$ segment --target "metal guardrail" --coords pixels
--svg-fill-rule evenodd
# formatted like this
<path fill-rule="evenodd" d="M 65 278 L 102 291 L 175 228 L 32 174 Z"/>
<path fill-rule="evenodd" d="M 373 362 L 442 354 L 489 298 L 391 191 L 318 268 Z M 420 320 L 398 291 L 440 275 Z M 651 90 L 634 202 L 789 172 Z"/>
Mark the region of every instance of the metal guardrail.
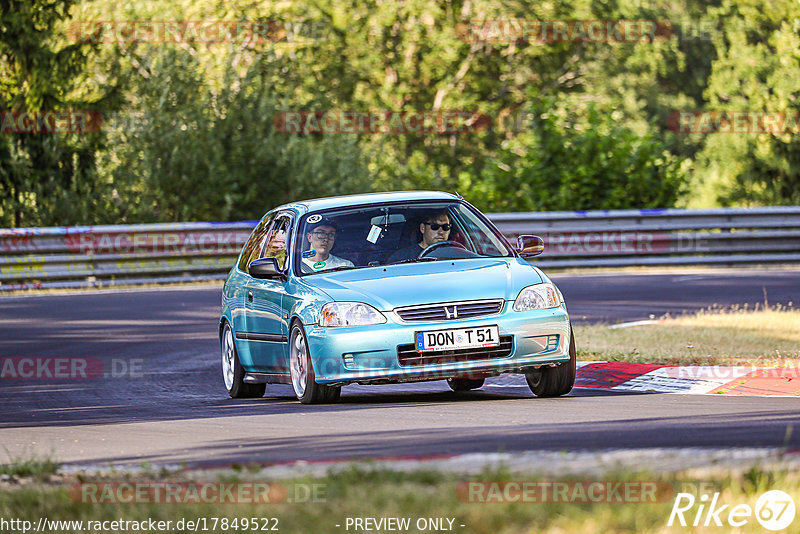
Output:
<path fill-rule="evenodd" d="M 666 209 L 493 214 L 489 216 L 505 235 L 512 237 L 525 233 L 539 234 L 545 240 L 545 251 L 535 263 L 543 267 L 578 267 L 682 265 L 720 265 L 800 262 L 800 206 L 789 207 L 727 208 L 699 210 Z"/>
<path fill-rule="evenodd" d="M 727 208 L 704 210 L 626 210 L 489 214 L 490 218 L 512 242 L 520 234 L 539 234 L 545 240 L 545 253 L 534 261 L 541 267 L 598 267 L 605 266 L 800 263 L 800 206 L 795 207 Z M 0 229 L 0 291 L 46 288 L 62 288 L 220 279 L 227 273 L 256 222 L 247 221 L 234 223 L 191 223 Z"/>
<path fill-rule="evenodd" d="M 189 223 L 0 229 L 0 291 L 51 288 L 63 288 L 186 281 L 220 279 L 230 268 L 256 223 L 255 221 L 232 223 Z"/>

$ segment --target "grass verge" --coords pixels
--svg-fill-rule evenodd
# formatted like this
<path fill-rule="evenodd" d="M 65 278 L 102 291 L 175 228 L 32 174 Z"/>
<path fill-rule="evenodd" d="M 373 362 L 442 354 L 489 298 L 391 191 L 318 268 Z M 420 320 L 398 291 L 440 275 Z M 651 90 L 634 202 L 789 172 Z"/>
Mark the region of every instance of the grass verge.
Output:
<path fill-rule="evenodd" d="M 733 308 L 725 310 L 708 310 L 691 315 L 672 318 L 667 317 L 654 324 L 614 329 L 602 324 L 574 326 L 579 360 L 627 361 L 673 365 L 752 365 L 768 367 L 800 366 L 800 311 L 779 306 L 768 309 Z"/>
<path fill-rule="evenodd" d="M 5 475 L 12 477 L 31 477 L 37 480 L 46 480 L 49 476 L 59 472 L 60 464 L 49 459 L 29 459 L 25 460 L 17 460 L 5 465 L 0 465 L 0 476 Z"/>
<path fill-rule="evenodd" d="M 535 474 L 523 475 L 494 470 L 470 476 L 429 472 L 406 473 L 386 470 L 368 470 L 356 468 L 322 477 L 282 480 L 289 502 L 266 504 L 86 504 L 71 484 L 30 486 L 0 491 L 0 517 L 25 519 L 35 525 L 40 517 L 65 521 L 143 521 L 151 518 L 156 521 L 206 520 L 206 532 L 261 531 L 264 524 L 285 533 L 346 532 L 347 518 L 382 517 L 410 518 L 411 527 L 402 532 L 431 532 L 430 528 L 420 529 L 415 526 L 419 518 L 447 518 L 453 520 L 452 530 L 465 533 L 508 533 L 531 532 L 554 533 L 637 532 L 686 532 L 686 527 L 667 525 L 678 491 L 695 494 L 698 504 L 684 514 L 690 525 L 698 509 L 701 495 L 719 493 L 717 506 L 746 504 L 755 510 L 758 497 L 766 491 L 778 489 L 787 493 L 800 504 L 800 473 L 758 469 L 739 474 L 703 476 L 703 480 L 683 475 L 655 476 L 647 473 L 617 472 L 589 480 L 578 477 L 543 479 Z M 657 483 L 660 489 L 649 498 L 623 491 L 613 502 L 592 502 L 588 492 L 576 492 L 575 487 L 599 482 L 622 483 Z M 508 488 L 500 483 L 509 481 L 550 484 L 550 496 L 557 482 L 574 483 L 553 502 L 542 502 L 542 491 L 529 493 L 526 500 L 521 492 L 491 493 L 491 487 Z M 753 514 L 737 532 L 765 532 Z M 468 482 L 490 483 L 481 494 L 486 503 L 464 488 Z M 91 525 L 72 525 L 57 532 L 86 532 L 92 530 Z M 242 528 L 243 518 L 255 519 L 258 528 Z M 191 528 L 176 529 L 171 532 L 188 532 Z M 238 527 L 230 526 L 233 519 L 239 519 Z M 228 518 L 227 528 L 223 528 L 222 518 Z M 212 528 L 212 519 L 217 518 L 217 528 Z M 298 500 L 297 495 L 314 496 Z M 721 520 L 727 521 L 727 513 L 722 513 Z M 712 525 L 707 532 L 720 530 Z"/>

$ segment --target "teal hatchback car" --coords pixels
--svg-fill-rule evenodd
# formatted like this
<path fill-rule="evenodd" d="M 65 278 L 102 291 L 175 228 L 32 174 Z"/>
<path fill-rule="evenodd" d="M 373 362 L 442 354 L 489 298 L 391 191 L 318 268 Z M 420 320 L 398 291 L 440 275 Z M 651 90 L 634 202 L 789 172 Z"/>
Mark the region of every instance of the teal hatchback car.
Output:
<path fill-rule="evenodd" d="M 532 392 L 538 396 L 560 396 L 571 391 L 576 377 L 576 355 L 570 319 L 561 293 L 543 272 L 525 260 L 542 252 L 542 240 L 535 236 L 520 236 L 514 249 L 495 226 L 480 212 L 459 196 L 441 192 L 416 191 L 357 195 L 302 201 L 281 206 L 267 213 L 253 231 L 224 283 L 219 329 L 224 383 L 230 397 L 263 397 L 267 383 L 290 383 L 298 399 L 305 404 L 337 402 L 343 385 L 445 380 L 455 392 L 481 388 L 486 377 L 512 372 L 524 374 Z"/>

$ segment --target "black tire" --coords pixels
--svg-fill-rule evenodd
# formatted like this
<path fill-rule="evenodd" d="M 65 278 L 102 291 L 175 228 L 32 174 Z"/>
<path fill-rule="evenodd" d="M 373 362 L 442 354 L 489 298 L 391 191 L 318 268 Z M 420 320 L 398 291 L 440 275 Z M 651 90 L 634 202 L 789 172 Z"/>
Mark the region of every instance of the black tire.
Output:
<path fill-rule="evenodd" d="M 223 382 L 231 398 L 259 398 L 264 395 L 266 388 L 266 384 L 250 384 L 244 383 L 245 372 L 238 358 L 238 352 L 235 345 L 233 332 L 229 324 L 226 322 L 223 328 L 221 343 L 222 360 Z M 226 367 L 228 364 L 230 368 Z"/>
<path fill-rule="evenodd" d="M 462 392 L 480 388 L 484 385 L 485 380 L 484 378 L 476 379 L 470 379 L 448 378 L 447 383 L 451 390 L 455 392 Z"/>
<path fill-rule="evenodd" d="M 308 351 L 308 345 L 302 325 L 296 321 L 292 326 L 289 343 L 290 374 L 295 395 L 302 404 L 327 404 L 339 402 L 341 386 L 330 386 L 319 384 L 315 381 L 315 375 L 312 360 Z"/>
<path fill-rule="evenodd" d="M 526 373 L 526 380 L 532 392 L 538 397 L 555 397 L 564 395 L 570 392 L 573 388 L 576 376 L 576 354 L 574 334 L 570 325 L 570 343 L 569 352 L 570 360 L 555 367 L 547 367 Z"/>

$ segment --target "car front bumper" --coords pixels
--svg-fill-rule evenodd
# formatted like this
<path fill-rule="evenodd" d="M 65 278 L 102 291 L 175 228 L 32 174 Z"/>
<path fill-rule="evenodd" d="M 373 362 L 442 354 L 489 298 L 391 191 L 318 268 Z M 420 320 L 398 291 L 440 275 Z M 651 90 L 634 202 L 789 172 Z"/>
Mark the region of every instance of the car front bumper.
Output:
<path fill-rule="evenodd" d="M 463 320 L 428 322 L 404 322 L 394 313 L 384 313 L 388 320 L 384 324 L 355 327 L 321 327 L 317 325 L 304 325 L 317 382 L 323 384 L 374 383 L 436 380 L 451 377 L 488 376 L 546 365 L 562 363 L 569 360 L 570 324 L 565 306 L 543 310 L 515 312 L 511 309 L 513 302 L 507 301 L 499 314 Z M 401 365 L 398 356 L 398 346 L 414 344 L 416 332 L 445 329 L 498 325 L 500 336 L 513 336 L 510 354 L 502 357 L 415 365 Z"/>

